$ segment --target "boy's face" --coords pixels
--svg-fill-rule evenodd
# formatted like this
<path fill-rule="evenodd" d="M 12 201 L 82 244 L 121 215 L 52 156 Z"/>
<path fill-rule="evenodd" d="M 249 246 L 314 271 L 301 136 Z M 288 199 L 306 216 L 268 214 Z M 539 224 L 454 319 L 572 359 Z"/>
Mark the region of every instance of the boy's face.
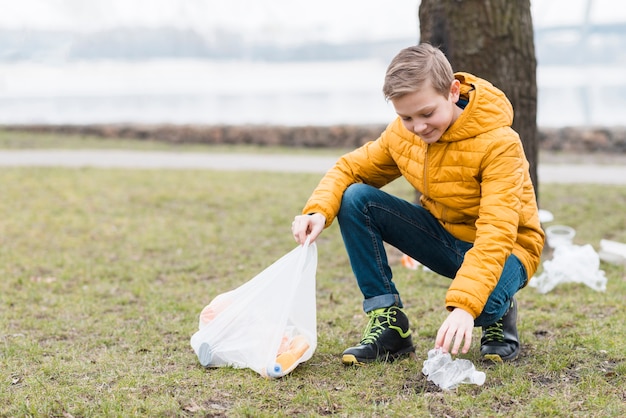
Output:
<path fill-rule="evenodd" d="M 429 144 L 437 142 L 443 134 L 456 120 L 462 111 L 456 104 L 459 98 L 460 90 L 460 84 L 458 80 L 454 80 L 451 85 L 449 93 L 445 97 L 436 91 L 429 83 L 419 90 L 415 92 L 391 100 L 396 112 L 401 118 L 405 127 L 410 131 L 416 134 L 425 142 Z"/>

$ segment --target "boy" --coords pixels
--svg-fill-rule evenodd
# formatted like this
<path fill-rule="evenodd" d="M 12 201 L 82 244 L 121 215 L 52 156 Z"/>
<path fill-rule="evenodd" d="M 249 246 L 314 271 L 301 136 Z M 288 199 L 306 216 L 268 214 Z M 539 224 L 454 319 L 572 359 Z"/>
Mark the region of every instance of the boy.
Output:
<path fill-rule="evenodd" d="M 347 365 L 358 365 L 374 361 L 391 361 L 414 351 L 408 319 L 402 310 L 402 301 L 394 285 L 383 242 L 387 242 L 437 273 L 452 279 L 444 302 L 449 314 L 437 332 L 434 347 L 455 355 L 469 352 L 474 326 L 482 326 L 481 357 L 494 361 L 508 361 L 516 358 L 520 350 L 516 325 L 517 305 L 513 295 L 526 284 L 537 268 L 544 242 L 544 233 L 540 226 L 535 194 L 521 142 L 516 132 L 511 129 L 513 108 L 503 93 L 488 82 L 467 73 L 454 73 L 442 52 L 427 43 L 401 50 L 388 66 L 383 91 L 386 99 L 391 101 L 398 116 L 377 139 L 341 157 L 325 175 L 292 225 L 293 237 L 301 245 L 309 236 L 312 242 L 337 217 L 351 265 L 364 298 L 363 307 L 370 319 L 360 344 L 343 351 L 342 362 Z M 402 175 L 421 193 L 420 206 L 398 198 L 378 189 Z"/>

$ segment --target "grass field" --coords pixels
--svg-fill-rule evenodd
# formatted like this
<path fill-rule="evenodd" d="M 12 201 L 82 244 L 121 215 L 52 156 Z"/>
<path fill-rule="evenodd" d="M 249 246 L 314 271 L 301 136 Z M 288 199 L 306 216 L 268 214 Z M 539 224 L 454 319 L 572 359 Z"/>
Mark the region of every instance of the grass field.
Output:
<path fill-rule="evenodd" d="M 242 417 L 302 416 L 389 417 L 423 416 L 626 417 L 626 274 L 623 266 L 601 263 L 608 278 L 607 292 L 598 292 L 579 284 L 565 284 L 544 295 L 529 287 L 519 292 L 519 328 L 523 352 L 517 361 L 499 366 L 479 363 L 477 337 L 467 357 L 488 375 L 484 386 L 464 385 L 452 392 L 442 392 L 426 380 L 420 370 L 446 312 L 442 306 L 448 280 L 429 272 L 407 270 L 395 261 L 394 272 L 412 324 L 417 359 L 357 368 L 341 367 L 340 352 L 358 341 L 367 318 L 361 313 L 361 300 L 335 224 L 318 239 L 319 262 L 317 274 L 318 346 L 313 358 L 282 379 L 268 380 L 247 369 L 202 369 L 189 343 L 200 311 L 214 296 L 240 285 L 295 247 L 289 225 L 318 181 L 320 175 L 167 170 L 113 170 L 49 168 L 0 168 L 0 276 L 0 417 L 179 416 Z M 576 243 L 597 246 L 601 237 L 626 243 L 626 186 L 543 185 L 540 189 L 542 207 L 553 212 L 557 221 L 577 229 Z M 391 192 L 412 198 L 408 185 L 398 181 L 387 187 Z M 0 134 L 0 143 L 7 147 L 17 147 Z"/>

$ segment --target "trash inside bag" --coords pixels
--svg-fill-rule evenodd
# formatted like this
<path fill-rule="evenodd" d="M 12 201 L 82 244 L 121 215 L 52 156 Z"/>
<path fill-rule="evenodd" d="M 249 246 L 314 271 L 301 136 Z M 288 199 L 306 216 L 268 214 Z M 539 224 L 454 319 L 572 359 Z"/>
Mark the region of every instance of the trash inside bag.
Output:
<path fill-rule="evenodd" d="M 235 289 L 215 297 L 200 313 L 198 330 L 191 338 L 190 343 L 201 365 L 208 367 L 230 366 L 237 368 L 250 368 L 265 377 L 278 378 L 290 373 L 299 364 L 311 358 L 317 346 L 315 280 L 317 261 L 317 250 L 315 245 L 307 243 L 294 249 L 246 283 Z"/>
<path fill-rule="evenodd" d="M 541 293 L 547 293 L 562 283 L 582 283 L 597 291 L 605 291 L 607 280 L 604 270 L 600 270 L 600 259 L 598 254 L 591 245 L 587 244 L 582 246 L 574 245 L 560 245 L 555 248 L 552 259 L 543 262 L 543 270 L 541 274 L 531 279 L 529 286 L 535 288 Z"/>
<path fill-rule="evenodd" d="M 470 384 L 483 385 L 486 379 L 486 373 L 476 370 L 472 362 L 466 359 L 456 359 L 453 361 L 449 353 L 443 353 L 441 349 L 433 349 L 428 352 L 428 359 L 424 361 L 423 366 L 422 373 L 427 376 L 428 380 L 433 382 L 442 389 L 447 390 L 455 389 L 461 384 Z"/>

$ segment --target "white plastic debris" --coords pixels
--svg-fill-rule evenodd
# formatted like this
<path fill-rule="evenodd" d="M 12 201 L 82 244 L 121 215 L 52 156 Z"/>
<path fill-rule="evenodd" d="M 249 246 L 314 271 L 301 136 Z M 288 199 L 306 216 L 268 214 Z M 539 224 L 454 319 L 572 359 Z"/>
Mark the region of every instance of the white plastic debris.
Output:
<path fill-rule="evenodd" d="M 572 245 L 576 232 L 573 228 L 565 225 L 553 225 L 545 229 L 547 239 L 547 243 L 550 248 L 556 248 L 563 245 Z"/>
<path fill-rule="evenodd" d="M 626 244 L 614 241 L 602 239 L 600 242 L 600 247 L 599 256 L 601 260 L 609 263 L 616 264 L 626 264 Z"/>
<path fill-rule="evenodd" d="M 607 280 L 604 270 L 600 270 L 600 259 L 598 254 L 591 245 L 587 244 L 582 246 L 572 245 L 558 245 L 554 251 L 553 258 L 543 262 L 543 271 L 540 275 L 535 277 L 530 281 L 529 286 L 535 288 L 541 293 L 547 293 L 561 283 L 582 283 L 597 291 L 605 291 Z"/>
<path fill-rule="evenodd" d="M 541 223 L 546 223 L 551 222 L 555 219 L 554 218 L 553 214 L 549 211 L 543 209 L 539 209 L 538 214 L 539 212 L 539 219 Z"/>
<path fill-rule="evenodd" d="M 441 349 L 433 349 L 428 352 L 428 359 L 424 361 L 423 366 L 422 373 L 427 376 L 428 380 L 433 382 L 442 389 L 447 390 L 455 389 L 461 384 L 470 384 L 483 385 L 486 379 L 485 372 L 477 371 L 471 361 L 466 359 L 455 359 L 453 362 L 449 353 L 443 353 Z"/>

